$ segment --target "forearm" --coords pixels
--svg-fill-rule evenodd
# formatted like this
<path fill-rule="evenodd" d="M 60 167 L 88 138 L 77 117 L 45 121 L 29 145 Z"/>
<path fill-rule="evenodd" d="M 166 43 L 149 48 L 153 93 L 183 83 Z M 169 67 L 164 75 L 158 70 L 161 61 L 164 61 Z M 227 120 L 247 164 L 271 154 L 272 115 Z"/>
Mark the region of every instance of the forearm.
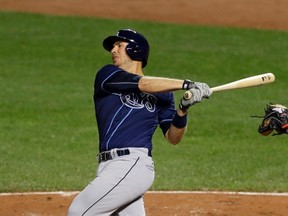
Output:
<path fill-rule="evenodd" d="M 163 92 L 179 90 L 183 89 L 183 84 L 184 80 L 158 77 L 142 76 L 144 77 L 141 77 L 138 83 L 138 87 L 142 92 L 153 93 Z"/>
<path fill-rule="evenodd" d="M 187 113 L 179 109 L 177 109 L 177 113 L 176 113 L 173 121 L 169 129 L 166 133 L 166 138 L 169 142 L 170 143 L 175 145 L 179 143 L 182 139 L 187 129 L 187 122 L 186 124 L 187 117 Z M 177 122 L 176 120 L 175 122 L 175 118 L 178 118 Z"/>

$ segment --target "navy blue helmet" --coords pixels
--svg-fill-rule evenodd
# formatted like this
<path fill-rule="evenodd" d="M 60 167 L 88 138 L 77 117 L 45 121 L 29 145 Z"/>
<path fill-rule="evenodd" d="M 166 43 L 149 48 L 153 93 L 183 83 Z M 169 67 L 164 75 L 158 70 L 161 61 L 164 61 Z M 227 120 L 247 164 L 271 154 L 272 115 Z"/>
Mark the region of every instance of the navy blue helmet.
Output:
<path fill-rule="evenodd" d="M 106 50 L 110 52 L 113 48 L 114 43 L 118 41 L 123 41 L 128 42 L 128 44 L 126 48 L 126 51 L 129 57 L 133 60 L 138 61 L 142 61 L 142 65 L 143 69 L 147 64 L 148 63 L 149 51 L 149 44 L 146 38 L 141 34 L 131 29 L 122 29 L 118 31 L 116 35 L 105 38 L 103 42 L 103 46 Z"/>

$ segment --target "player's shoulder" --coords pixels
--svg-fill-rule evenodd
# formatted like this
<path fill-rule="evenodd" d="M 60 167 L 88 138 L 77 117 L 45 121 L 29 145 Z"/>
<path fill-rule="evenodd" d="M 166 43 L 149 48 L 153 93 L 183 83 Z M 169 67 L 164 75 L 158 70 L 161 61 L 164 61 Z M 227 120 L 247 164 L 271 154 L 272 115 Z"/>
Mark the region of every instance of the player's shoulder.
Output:
<path fill-rule="evenodd" d="M 96 74 L 96 78 L 99 79 L 105 79 L 105 77 L 109 77 L 115 73 L 118 72 L 122 71 L 123 70 L 118 67 L 111 64 L 107 64 L 109 65 L 106 65 L 99 69 Z"/>
<path fill-rule="evenodd" d="M 110 73 L 114 71 L 119 71 L 123 70 L 118 67 L 114 65 L 110 64 L 109 64 L 107 65 L 106 65 L 99 69 L 98 73 L 101 72 L 109 72 L 107 73 L 111 72 Z"/>

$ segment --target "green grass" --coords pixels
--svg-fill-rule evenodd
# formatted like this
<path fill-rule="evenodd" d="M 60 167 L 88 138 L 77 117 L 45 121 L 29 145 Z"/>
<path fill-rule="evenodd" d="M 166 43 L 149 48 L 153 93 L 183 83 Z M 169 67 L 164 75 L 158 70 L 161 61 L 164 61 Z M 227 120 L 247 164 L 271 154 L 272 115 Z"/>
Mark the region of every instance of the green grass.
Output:
<path fill-rule="evenodd" d="M 276 82 L 270 85 L 212 94 L 210 99 L 191 108 L 189 115 L 189 129 L 182 143 L 176 147 L 166 143 L 159 129 L 155 135 L 153 156 L 156 167 L 156 178 L 151 190 L 222 190 L 245 191 L 287 191 L 288 187 L 287 157 L 288 153 L 287 135 L 263 137 L 256 132 L 261 120 L 249 117 L 255 114 L 262 115 L 266 104 L 271 102 L 287 104 L 288 32 L 249 29 L 223 28 L 114 20 L 72 17 L 63 17 L 14 13 L 0 13 L 0 142 L 0 192 L 52 190 L 81 190 L 94 177 L 97 164 L 95 157 L 98 149 L 98 138 L 92 97 L 95 72 L 103 65 L 110 62 L 110 56 L 101 46 L 103 38 L 124 27 L 133 28 L 145 34 L 150 42 L 151 50 L 149 62 L 145 72 L 149 75 L 171 77 L 207 82 L 210 86 L 214 86 L 249 76 L 272 71 L 276 76 Z M 175 93 L 176 102 L 180 99 L 182 92 Z"/>

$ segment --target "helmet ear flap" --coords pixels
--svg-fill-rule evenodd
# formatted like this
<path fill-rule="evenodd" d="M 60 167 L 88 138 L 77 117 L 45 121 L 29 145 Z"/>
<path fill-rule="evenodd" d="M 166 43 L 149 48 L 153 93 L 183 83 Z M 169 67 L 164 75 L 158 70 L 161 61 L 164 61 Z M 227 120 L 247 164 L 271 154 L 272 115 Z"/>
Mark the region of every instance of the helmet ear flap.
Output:
<path fill-rule="evenodd" d="M 144 51 L 138 44 L 134 43 L 132 43 L 130 42 L 126 47 L 126 51 L 128 55 L 132 60 L 141 61 L 143 58 L 143 51 Z"/>

